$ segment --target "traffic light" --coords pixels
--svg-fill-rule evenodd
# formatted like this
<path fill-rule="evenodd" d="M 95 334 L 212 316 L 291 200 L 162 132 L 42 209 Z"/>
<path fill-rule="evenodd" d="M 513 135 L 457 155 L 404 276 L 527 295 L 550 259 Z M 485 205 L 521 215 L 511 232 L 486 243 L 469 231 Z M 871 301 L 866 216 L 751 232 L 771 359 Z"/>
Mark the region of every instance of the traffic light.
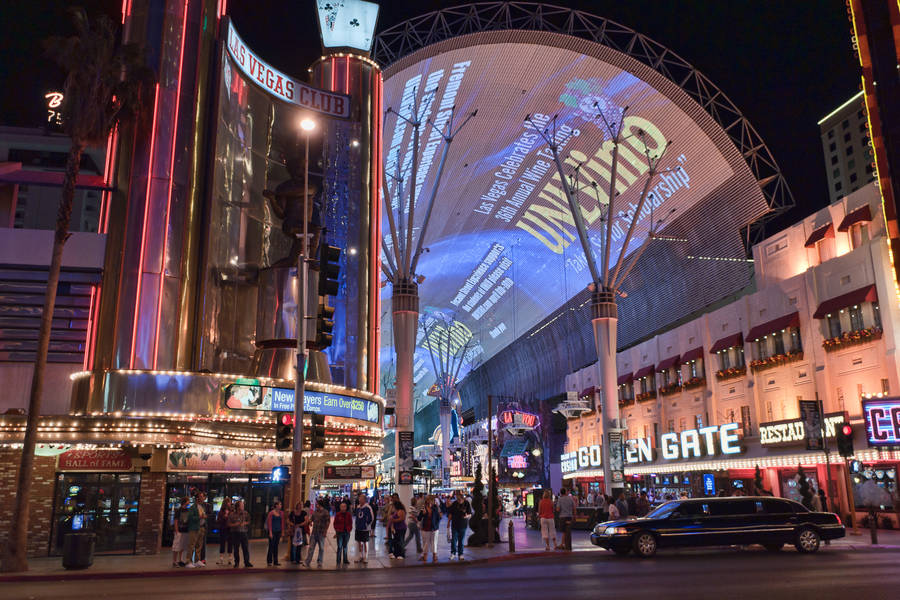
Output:
<path fill-rule="evenodd" d="M 836 440 L 839 453 L 842 457 L 848 458 L 854 456 L 853 437 L 853 430 L 850 424 L 844 423 L 838 427 L 836 434 Z"/>
<path fill-rule="evenodd" d="M 319 277 L 318 292 L 320 296 L 338 296 L 339 284 L 340 262 L 341 249 L 336 247 L 325 244 L 320 244 L 319 251 Z"/>
<path fill-rule="evenodd" d="M 275 444 L 276 450 L 283 451 L 290 450 L 293 444 L 294 428 L 293 416 L 289 414 L 282 414 L 276 426 L 276 440 Z"/>
<path fill-rule="evenodd" d="M 324 415 L 313 413 L 312 415 L 312 425 L 310 438 L 311 448 L 312 450 L 323 449 L 325 446 L 325 419 Z"/>
<path fill-rule="evenodd" d="M 324 298 L 318 307 L 316 323 L 316 332 L 315 345 L 319 350 L 329 347 L 333 341 L 333 333 L 334 323 L 333 318 L 335 309 L 327 304 L 327 298 Z"/>

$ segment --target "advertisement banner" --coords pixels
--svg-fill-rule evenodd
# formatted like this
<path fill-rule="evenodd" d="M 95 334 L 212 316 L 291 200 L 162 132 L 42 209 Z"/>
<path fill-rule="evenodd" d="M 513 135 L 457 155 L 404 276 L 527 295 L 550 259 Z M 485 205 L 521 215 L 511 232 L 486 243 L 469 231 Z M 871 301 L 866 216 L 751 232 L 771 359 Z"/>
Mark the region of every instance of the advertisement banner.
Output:
<path fill-rule="evenodd" d="M 323 478 L 326 480 L 366 480 L 375 478 L 375 466 L 349 465 L 326 465 L 323 470 Z"/>
<path fill-rule="evenodd" d="M 294 409 L 294 390 L 242 383 L 223 384 L 224 405 L 227 409 L 283 412 L 293 413 Z M 346 395 L 306 390 L 304 394 L 304 413 L 314 413 L 328 416 L 352 418 L 374 423 L 378 423 L 379 407 L 376 402 Z"/>
<path fill-rule="evenodd" d="M 824 450 L 824 440 L 822 434 L 822 416 L 821 405 L 818 400 L 799 400 L 800 418 L 805 431 L 806 449 L 812 451 L 819 451 Z"/>
<path fill-rule="evenodd" d="M 865 421 L 866 433 L 868 444 L 875 447 L 882 446 L 900 446 L 900 397 L 886 397 L 884 398 L 874 398 L 863 401 L 863 413 Z"/>
<path fill-rule="evenodd" d="M 610 470 L 611 474 L 611 481 L 615 483 L 620 483 L 624 481 L 624 463 L 625 465 L 624 455 L 623 432 L 619 430 L 608 432 L 607 436 L 609 447 Z"/>
<path fill-rule="evenodd" d="M 398 479 L 399 485 L 411 485 L 413 481 L 413 472 L 414 460 L 413 456 L 414 432 L 410 431 L 397 431 L 399 441 L 398 448 L 397 465 Z"/>

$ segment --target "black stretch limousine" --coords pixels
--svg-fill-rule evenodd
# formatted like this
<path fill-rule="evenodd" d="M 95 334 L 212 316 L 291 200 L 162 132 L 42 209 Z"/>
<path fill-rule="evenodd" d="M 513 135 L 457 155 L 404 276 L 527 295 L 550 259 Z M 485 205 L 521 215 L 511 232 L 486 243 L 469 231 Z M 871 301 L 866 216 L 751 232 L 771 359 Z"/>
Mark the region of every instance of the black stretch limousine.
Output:
<path fill-rule="evenodd" d="M 812 553 L 818 550 L 821 541 L 844 537 L 845 530 L 836 514 L 821 512 L 811 512 L 799 503 L 781 498 L 763 497 L 734 497 L 679 500 L 662 504 L 645 517 L 636 519 L 611 521 L 598 524 L 591 533 L 591 541 L 594 545 L 609 549 L 620 555 L 625 555 L 633 550 L 639 557 L 649 557 L 655 554 L 658 548 L 675 547 L 760 544 L 770 551 L 778 551 L 786 544 L 793 544 L 799 552 Z"/>

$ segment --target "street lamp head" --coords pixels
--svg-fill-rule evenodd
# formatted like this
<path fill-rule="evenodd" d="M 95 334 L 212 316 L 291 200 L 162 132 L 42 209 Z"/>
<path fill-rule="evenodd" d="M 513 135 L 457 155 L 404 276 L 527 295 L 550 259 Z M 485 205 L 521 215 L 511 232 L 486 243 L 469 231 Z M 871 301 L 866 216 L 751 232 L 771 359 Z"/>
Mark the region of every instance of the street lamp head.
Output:
<path fill-rule="evenodd" d="M 312 131 L 316 126 L 316 122 L 309 118 L 303 118 L 300 123 L 301 128 L 305 131 L 308 132 Z"/>

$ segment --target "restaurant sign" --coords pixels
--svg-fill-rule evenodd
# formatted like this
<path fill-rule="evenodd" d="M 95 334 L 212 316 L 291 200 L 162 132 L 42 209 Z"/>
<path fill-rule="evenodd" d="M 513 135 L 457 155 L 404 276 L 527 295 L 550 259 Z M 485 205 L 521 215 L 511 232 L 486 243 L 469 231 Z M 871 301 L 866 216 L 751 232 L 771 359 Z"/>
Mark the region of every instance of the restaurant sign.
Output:
<path fill-rule="evenodd" d="M 57 471 L 82 471 L 93 472 L 116 471 L 132 471 L 132 458 L 121 449 L 76 449 L 59 454 L 57 467 Z"/>
<path fill-rule="evenodd" d="M 773 422 L 761 423 L 759 427 L 760 435 L 760 445 L 770 447 L 792 445 L 796 445 L 804 443 L 806 439 L 806 431 L 803 419 L 789 419 Z M 836 434 L 836 427 L 848 420 L 845 412 L 827 413 L 824 419 L 825 438 L 834 438 Z"/>

